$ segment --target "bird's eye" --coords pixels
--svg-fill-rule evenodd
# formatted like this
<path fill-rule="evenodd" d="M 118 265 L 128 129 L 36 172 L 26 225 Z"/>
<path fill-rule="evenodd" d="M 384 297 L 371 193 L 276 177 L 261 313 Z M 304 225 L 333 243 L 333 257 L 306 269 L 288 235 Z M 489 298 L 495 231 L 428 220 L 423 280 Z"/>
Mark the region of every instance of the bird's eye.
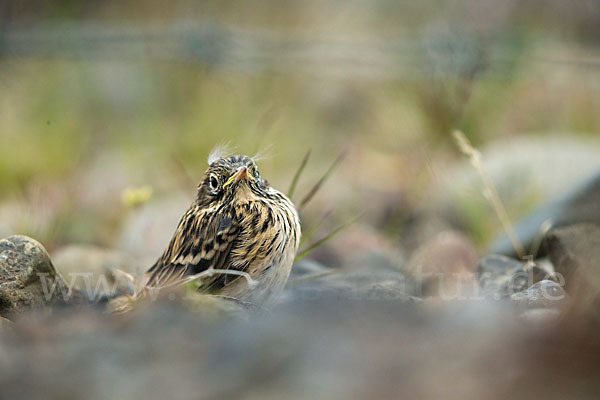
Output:
<path fill-rule="evenodd" d="M 209 184 L 211 191 L 216 192 L 218 191 L 219 185 L 219 181 L 216 175 L 211 175 L 209 180 Z"/>
<path fill-rule="evenodd" d="M 254 166 L 250 166 L 248 170 L 251 175 L 256 178 L 258 178 L 259 174 L 257 168 Z"/>

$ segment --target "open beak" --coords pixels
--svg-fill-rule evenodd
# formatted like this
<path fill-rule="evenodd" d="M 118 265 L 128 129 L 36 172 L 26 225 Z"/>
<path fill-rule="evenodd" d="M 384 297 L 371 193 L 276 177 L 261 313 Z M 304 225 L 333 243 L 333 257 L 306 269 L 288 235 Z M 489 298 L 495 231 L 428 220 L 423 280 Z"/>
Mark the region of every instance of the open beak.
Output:
<path fill-rule="evenodd" d="M 248 168 L 244 166 L 238 169 L 225 183 L 222 187 L 226 187 L 232 184 L 238 183 L 241 179 L 255 181 L 255 178 L 248 174 Z"/>

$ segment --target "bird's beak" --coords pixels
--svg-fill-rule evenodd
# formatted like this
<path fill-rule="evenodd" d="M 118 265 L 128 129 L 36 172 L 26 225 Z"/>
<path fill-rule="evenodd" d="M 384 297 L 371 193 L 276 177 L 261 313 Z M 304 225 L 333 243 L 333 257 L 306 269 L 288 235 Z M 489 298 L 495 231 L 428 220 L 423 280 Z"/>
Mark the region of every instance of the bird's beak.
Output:
<path fill-rule="evenodd" d="M 247 167 L 243 166 L 238 169 L 225 183 L 222 187 L 226 187 L 232 184 L 238 183 L 241 179 L 255 181 L 255 178 L 248 174 L 248 170 Z"/>
<path fill-rule="evenodd" d="M 249 176 L 248 174 L 247 167 L 240 167 L 237 172 L 233 175 L 233 183 L 236 183 L 243 179 L 245 179 L 247 180 Z"/>

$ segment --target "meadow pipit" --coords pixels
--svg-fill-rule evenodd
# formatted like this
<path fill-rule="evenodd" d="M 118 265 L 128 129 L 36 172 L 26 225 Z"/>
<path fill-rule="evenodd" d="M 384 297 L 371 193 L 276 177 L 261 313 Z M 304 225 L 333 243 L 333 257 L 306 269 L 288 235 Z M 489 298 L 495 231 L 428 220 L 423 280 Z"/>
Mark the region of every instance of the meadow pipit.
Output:
<path fill-rule="evenodd" d="M 149 270 L 148 288 L 160 288 L 184 282 L 187 278 L 200 274 L 198 289 L 203 292 L 229 297 L 253 304 L 262 304 L 270 297 L 279 293 L 287 282 L 299 243 L 301 233 L 299 217 L 292 203 L 285 195 L 273 188 L 261 177 L 254 160 L 246 156 L 237 155 L 225 157 L 209 157 L 209 167 L 199 185 L 196 198 L 179 223 L 173 236 L 163 254 Z M 251 280 L 239 275 L 234 275 L 235 271 L 246 274 Z M 256 280 L 255 286 L 248 283 Z"/>

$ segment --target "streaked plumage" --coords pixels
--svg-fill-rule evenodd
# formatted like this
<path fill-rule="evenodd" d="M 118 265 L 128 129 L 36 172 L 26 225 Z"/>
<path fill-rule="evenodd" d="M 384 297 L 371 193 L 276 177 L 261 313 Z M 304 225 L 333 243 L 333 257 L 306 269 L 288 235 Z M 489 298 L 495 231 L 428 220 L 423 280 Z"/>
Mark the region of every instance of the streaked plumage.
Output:
<path fill-rule="evenodd" d="M 249 287 L 247 280 L 237 275 L 219 273 L 202 277 L 198 283 L 201 291 L 235 298 L 245 302 L 260 304 L 282 290 L 288 278 L 298 246 L 301 232 L 298 215 L 291 201 L 283 194 L 269 186 L 266 180 L 262 179 L 253 160 L 246 156 L 232 156 L 213 160 L 199 185 L 196 199 L 182 218 L 171 240 L 162 255 L 150 269 L 147 288 L 159 288 L 180 282 L 186 277 L 212 269 L 243 271 L 259 283 L 254 288 Z"/>

